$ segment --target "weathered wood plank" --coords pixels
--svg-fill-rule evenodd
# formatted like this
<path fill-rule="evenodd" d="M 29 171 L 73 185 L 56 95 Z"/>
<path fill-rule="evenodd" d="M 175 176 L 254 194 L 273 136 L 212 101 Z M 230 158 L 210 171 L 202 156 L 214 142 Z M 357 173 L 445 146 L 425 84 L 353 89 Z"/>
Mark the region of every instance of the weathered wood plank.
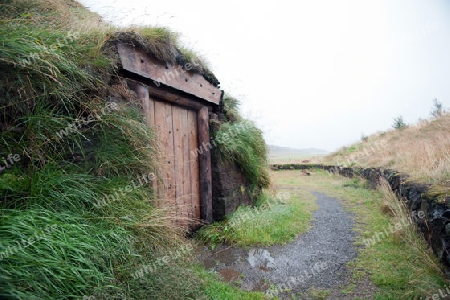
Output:
<path fill-rule="evenodd" d="M 205 145 L 210 145 L 209 128 L 209 122 L 208 107 L 205 106 L 198 111 L 198 146 L 203 149 L 203 154 L 199 154 L 200 191 L 201 218 L 204 222 L 208 223 L 212 223 L 212 185 L 211 160 L 210 149 Z"/>
<path fill-rule="evenodd" d="M 172 105 L 169 103 L 163 103 L 164 107 L 164 118 L 163 143 L 165 150 L 166 158 L 165 163 L 167 168 L 165 173 L 166 183 L 166 198 L 168 203 L 170 207 L 173 207 L 175 213 L 176 211 L 175 183 L 175 160 L 174 143 L 173 122 Z"/>
<path fill-rule="evenodd" d="M 189 151 L 188 157 L 190 174 L 191 194 L 192 194 L 191 201 L 191 214 L 194 219 L 200 220 L 200 209 L 199 176 L 199 168 L 198 153 L 195 152 L 198 146 L 197 113 L 196 111 L 187 110 L 187 115 L 188 119 L 187 120 L 188 125 L 187 126 L 189 133 L 188 137 Z"/>
<path fill-rule="evenodd" d="M 186 216 L 191 219 L 192 215 L 191 210 L 192 204 L 192 195 L 190 182 L 191 180 L 190 172 L 189 155 L 189 142 L 188 138 L 189 133 L 188 120 L 188 110 L 184 109 L 181 109 L 181 119 L 182 145 L 181 145 L 183 161 L 183 175 L 182 179 L 183 189 L 183 204 L 186 212 Z"/>
<path fill-rule="evenodd" d="M 154 131 L 155 127 L 155 101 L 154 99 L 149 97 L 149 107 L 148 105 L 149 110 L 148 117 L 150 125 L 150 126 Z"/>
<path fill-rule="evenodd" d="M 184 167 L 183 146 L 182 117 L 182 111 L 185 110 L 176 106 L 172 106 L 173 127 L 174 141 L 174 173 L 175 195 L 175 200 L 177 208 L 177 215 L 182 219 L 186 217 L 186 210 L 184 206 L 184 202 L 183 198 L 185 194 L 184 191 L 183 179 L 184 175 Z"/>
<path fill-rule="evenodd" d="M 184 107 L 197 110 L 201 109 L 205 104 L 197 98 L 186 94 L 182 94 L 182 92 L 177 92 L 172 89 L 168 88 L 161 87 L 156 87 L 151 80 L 144 78 L 133 73 L 127 72 L 122 72 L 122 75 L 129 77 L 128 82 L 130 86 L 134 86 L 143 82 L 147 87 L 150 96 Z"/>
<path fill-rule="evenodd" d="M 155 117 L 155 101 L 149 97 L 148 87 L 139 82 L 131 80 L 127 80 L 127 83 L 130 89 L 134 90 L 139 98 L 142 100 L 143 115 L 144 123 L 155 131 L 155 135 L 157 132 Z M 156 178 L 152 181 L 152 186 L 155 199 L 155 204 L 159 206 L 158 187 L 158 179 Z M 156 172 L 158 174 L 158 170 L 152 170 L 152 172 Z M 156 145 L 160 144 L 157 141 Z M 156 151 L 159 153 L 162 151 Z M 155 137 L 158 139 L 158 136 Z"/>
<path fill-rule="evenodd" d="M 155 109 L 155 124 L 154 129 L 156 134 L 157 144 L 159 155 L 164 163 L 159 164 L 160 168 L 159 173 L 160 178 L 157 184 L 158 186 L 157 190 L 158 202 L 161 203 L 165 201 L 166 197 L 166 187 L 165 189 L 166 181 L 166 175 L 167 167 L 166 160 L 165 147 L 163 141 L 163 125 L 165 124 L 164 119 L 164 103 L 160 101 L 154 101 Z"/>
<path fill-rule="evenodd" d="M 147 86 L 146 86 L 142 84 L 137 84 L 135 87 L 135 91 L 142 102 L 143 111 L 145 123 L 148 126 L 150 126 L 150 113 L 151 115 L 150 108 L 150 102 L 148 90 Z"/>
<path fill-rule="evenodd" d="M 170 104 L 159 101 L 155 101 L 155 120 L 157 135 L 157 139 L 158 145 L 161 151 L 161 159 L 162 161 L 160 165 L 161 169 L 161 181 L 158 185 L 158 196 L 161 201 L 173 208 L 173 213 L 176 213 L 174 181 L 174 160 L 173 137 L 172 110 Z"/>
<path fill-rule="evenodd" d="M 144 49 L 132 47 L 131 45 L 118 42 L 117 47 L 123 69 L 154 81 L 158 87 L 162 83 L 163 84 L 185 92 L 217 105 L 220 103 L 221 91 L 210 83 L 204 79 L 202 75 L 186 70 L 193 67 L 185 66 L 174 66 L 170 64 L 164 64 L 151 55 L 145 53 Z"/>
<path fill-rule="evenodd" d="M 156 101 L 152 98 L 149 97 L 149 102 L 148 109 L 149 107 L 148 118 L 150 125 L 150 127 L 154 132 L 156 135 L 156 124 L 155 107 L 155 103 Z M 155 178 L 152 183 L 154 196 L 155 196 L 155 202 L 158 206 L 160 204 L 157 196 L 158 194 L 158 180 L 159 179 Z M 157 150 L 157 155 L 161 155 L 160 150 Z M 159 170 L 154 170 L 157 175 L 159 175 Z M 158 148 L 159 142 L 156 142 L 156 148 L 157 146 Z M 158 136 L 156 136 L 157 141 L 158 141 Z"/>

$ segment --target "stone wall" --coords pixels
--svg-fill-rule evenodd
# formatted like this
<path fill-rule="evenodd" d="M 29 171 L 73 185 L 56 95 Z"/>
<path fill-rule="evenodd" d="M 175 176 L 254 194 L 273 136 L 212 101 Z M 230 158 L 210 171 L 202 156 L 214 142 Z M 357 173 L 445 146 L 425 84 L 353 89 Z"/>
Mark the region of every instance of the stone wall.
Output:
<path fill-rule="evenodd" d="M 323 169 L 329 173 L 338 174 L 348 177 L 360 176 L 368 180 L 371 188 L 376 188 L 381 178 L 385 178 L 394 193 L 400 198 L 405 200 L 411 214 L 416 215 L 423 211 L 425 218 L 414 218 L 418 227 L 423 234 L 424 238 L 431 246 L 435 254 L 442 262 L 446 268 L 447 277 L 450 277 L 450 196 L 443 201 L 429 193 L 430 184 L 424 184 L 408 180 L 408 175 L 399 173 L 393 170 L 378 168 L 349 168 L 332 166 L 318 165 L 286 164 L 288 165 L 271 165 L 273 170 L 305 169 L 316 168 Z"/>
<path fill-rule="evenodd" d="M 261 189 L 250 185 L 238 164 L 235 163 L 222 156 L 218 148 L 219 144 L 211 142 L 212 145 L 211 150 L 212 187 L 212 198 L 213 220 L 218 221 L 222 220 L 228 215 L 232 213 L 241 205 L 253 205 L 256 200 L 261 193 Z M 217 131 L 224 122 L 231 121 L 225 115 L 223 108 L 223 101 L 220 107 L 210 114 L 210 128 L 211 132 Z M 211 138 L 215 135 L 211 133 Z"/>
<path fill-rule="evenodd" d="M 251 205 L 256 197 L 250 187 L 247 180 L 237 165 L 221 157 L 217 148 L 211 149 L 212 171 L 213 217 L 215 221 L 221 220 L 226 216 L 236 210 L 239 205 Z"/>

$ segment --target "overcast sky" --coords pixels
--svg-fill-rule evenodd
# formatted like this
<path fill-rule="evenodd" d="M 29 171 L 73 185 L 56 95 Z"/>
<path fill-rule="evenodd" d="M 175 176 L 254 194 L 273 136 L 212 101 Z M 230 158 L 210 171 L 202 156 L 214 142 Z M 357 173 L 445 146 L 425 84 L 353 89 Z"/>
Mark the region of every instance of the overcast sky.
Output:
<path fill-rule="evenodd" d="M 120 27 L 132 24 L 164 26 L 181 33 L 182 43 L 203 56 L 220 81 L 222 89 L 241 100 L 241 110 L 245 116 L 255 121 L 264 132 L 267 143 L 295 148 L 320 148 L 331 151 L 359 140 L 362 134 L 366 135 L 391 128 L 394 117 L 402 115 L 406 123 L 414 123 L 420 118 L 428 117 L 434 97 L 450 108 L 450 0 L 430 0 L 276 1 L 228 1 L 166 0 L 162 1 L 134 0 L 78 0 L 83 4 Z"/>

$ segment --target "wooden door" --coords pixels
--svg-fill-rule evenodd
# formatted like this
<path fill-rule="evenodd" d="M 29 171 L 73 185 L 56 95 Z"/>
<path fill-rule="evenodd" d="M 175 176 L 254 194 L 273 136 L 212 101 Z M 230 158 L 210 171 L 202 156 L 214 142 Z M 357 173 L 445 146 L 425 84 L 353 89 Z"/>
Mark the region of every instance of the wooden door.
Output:
<path fill-rule="evenodd" d="M 200 203 L 199 160 L 197 156 L 193 155 L 198 147 L 198 138 L 197 111 L 178 106 L 169 102 L 161 101 L 159 99 L 149 98 L 148 110 L 144 109 L 148 115 L 148 120 L 151 126 L 156 132 L 162 160 L 161 165 L 162 182 L 157 186 L 158 194 L 158 198 L 169 205 L 173 209 L 173 213 L 177 215 L 178 224 L 185 225 L 192 219 L 200 220 Z"/>

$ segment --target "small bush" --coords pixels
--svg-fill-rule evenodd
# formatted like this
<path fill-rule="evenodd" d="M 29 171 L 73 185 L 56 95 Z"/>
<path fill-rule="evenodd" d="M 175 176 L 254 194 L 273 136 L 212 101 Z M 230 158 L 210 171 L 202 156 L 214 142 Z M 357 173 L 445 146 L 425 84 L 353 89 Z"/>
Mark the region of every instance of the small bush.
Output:
<path fill-rule="evenodd" d="M 404 129 L 408 127 L 406 123 L 404 121 L 402 116 L 397 116 L 399 117 L 394 118 L 394 122 L 392 126 L 393 126 L 394 129 L 400 130 Z"/>
<path fill-rule="evenodd" d="M 431 111 L 430 112 L 431 117 L 436 118 L 436 119 L 442 116 L 445 112 L 443 106 L 443 105 L 441 102 L 440 103 L 436 97 L 433 101 L 433 106 Z"/>

